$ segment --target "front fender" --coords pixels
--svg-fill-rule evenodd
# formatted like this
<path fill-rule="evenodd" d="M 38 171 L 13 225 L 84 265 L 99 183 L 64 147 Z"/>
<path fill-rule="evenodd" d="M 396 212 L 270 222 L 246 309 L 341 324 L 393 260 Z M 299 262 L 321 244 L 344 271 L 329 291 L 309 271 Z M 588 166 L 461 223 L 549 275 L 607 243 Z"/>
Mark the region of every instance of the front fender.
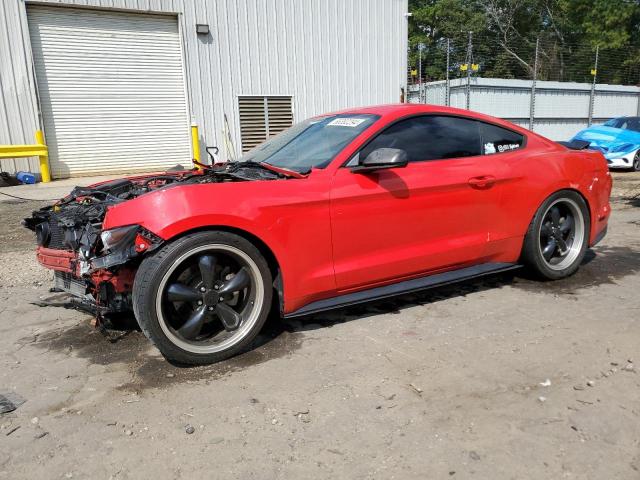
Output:
<path fill-rule="evenodd" d="M 193 230 L 220 227 L 244 231 L 260 240 L 271 250 L 280 268 L 284 285 L 285 309 L 294 309 L 327 292 L 336 291 L 332 260 L 328 189 L 321 181 L 301 180 L 213 183 L 207 184 L 183 185 L 157 190 L 109 208 L 103 223 L 103 230 L 137 223 L 166 241 Z"/>
<path fill-rule="evenodd" d="M 226 213 L 233 207 L 226 202 L 207 202 L 202 200 L 207 189 L 200 189 L 188 186 L 184 188 L 173 188 L 151 193 L 109 208 L 103 223 L 103 229 L 111 229 L 126 225 L 138 224 L 166 241 L 170 240 L 187 232 L 204 228 L 223 227 L 242 230 L 260 239 L 270 248 L 278 261 L 282 258 L 283 245 L 270 229 L 270 225 L 265 225 L 259 211 L 254 211 L 247 202 L 236 205 L 236 210 L 243 215 Z M 273 223 L 277 225 L 278 220 L 274 218 Z"/>
<path fill-rule="evenodd" d="M 275 248 L 281 248 L 277 239 L 271 235 L 269 221 L 265 222 L 259 207 L 253 205 L 249 198 L 231 194 L 231 189 L 227 192 L 213 190 L 223 190 L 224 185 L 207 184 L 205 185 L 188 185 L 156 191 L 109 208 L 104 220 L 103 229 L 110 229 L 125 225 L 138 224 L 165 240 L 169 240 L 187 231 L 210 226 L 225 226 L 244 230 L 258 237 Z M 277 218 L 272 221 L 277 224 Z"/>

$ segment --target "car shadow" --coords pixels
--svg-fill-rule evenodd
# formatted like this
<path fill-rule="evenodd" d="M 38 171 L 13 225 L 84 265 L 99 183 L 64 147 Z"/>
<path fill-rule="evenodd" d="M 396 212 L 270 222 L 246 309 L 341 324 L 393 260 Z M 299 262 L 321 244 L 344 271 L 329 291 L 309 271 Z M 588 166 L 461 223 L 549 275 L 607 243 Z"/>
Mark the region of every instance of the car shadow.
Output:
<path fill-rule="evenodd" d="M 575 274 L 565 279 L 554 281 L 541 281 L 524 268 L 490 275 L 434 288 L 314 314 L 293 319 L 281 319 L 277 307 L 273 308 L 260 334 L 239 355 L 265 348 L 274 341 L 281 343 L 278 339 L 285 334 L 290 337 L 308 331 L 332 327 L 338 324 L 379 315 L 400 314 L 403 310 L 413 307 L 434 304 L 441 301 L 505 287 L 516 288 L 534 293 L 549 293 L 563 295 L 574 295 L 582 289 L 594 287 L 605 284 L 614 284 L 622 277 L 640 272 L 640 252 L 630 247 L 617 247 L 599 246 L 587 251 L 579 269 Z M 132 315 L 122 315 L 108 328 L 123 334 L 130 330 L 140 330 Z M 290 347 L 294 344 L 289 337 L 285 344 Z M 187 366 L 175 364 L 181 368 Z"/>
<path fill-rule="evenodd" d="M 634 207 L 640 207 L 640 194 L 632 196 L 628 197 L 627 196 L 624 200 L 627 205 Z"/>
<path fill-rule="evenodd" d="M 377 315 L 392 314 L 399 314 L 405 309 L 421 305 L 427 305 L 457 297 L 463 297 L 470 294 L 506 287 L 515 288 L 534 293 L 548 293 L 560 295 L 576 295 L 580 290 L 606 284 L 614 284 L 623 277 L 640 272 L 640 252 L 630 247 L 617 247 L 599 246 L 587 251 L 579 269 L 574 275 L 558 281 L 544 281 L 537 278 L 524 268 L 485 276 L 452 284 L 381 300 L 288 320 L 282 320 L 284 330 L 290 332 L 302 332 L 322 328 L 329 328 L 337 324 Z M 280 320 L 276 318 L 273 322 Z"/>
<path fill-rule="evenodd" d="M 523 269 L 499 273 L 444 286 L 293 319 L 281 319 L 275 305 L 260 334 L 242 352 L 230 359 L 204 367 L 196 367 L 170 362 L 155 353 L 139 328 L 133 314 L 115 316 L 100 330 L 90 327 L 85 320 L 71 327 L 54 330 L 22 339 L 23 343 L 85 358 L 92 362 L 105 365 L 120 362 L 128 365 L 133 374 L 131 382 L 123 385 L 122 390 L 138 391 L 148 388 L 156 388 L 184 381 L 204 380 L 209 381 L 245 368 L 279 358 L 290 356 L 304 345 L 306 331 L 331 328 L 335 325 L 379 315 L 395 315 L 410 307 L 430 305 L 435 303 L 499 288 L 515 288 L 537 294 L 546 293 L 574 298 L 580 290 L 618 282 L 623 277 L 640 272 L 640 251 L 627 247 L 600 246 L 588 251 L 577 273 L 565 279 L 549 282 L 535 280 Z"/>
<path fill-rule="evenodd" d="M 423 306 L 458 297 L 463 297 L 470 294 L 498 288 L 511 284 L 514 280 L 516 273 L 512 271 L 481 277 L 458 283 L 446 285 L 416 292 L 409 293 L 379 300 L 374 300 L 361 304 L 313 314 L 295 319 L 287 319 L 281 320 L 286 326 L 287 331 L 296 332 L 301 332 L 323 328 L 330 328 L 334 325 L 378 315 L 392 315 L 401 314 L 403 310 L 417 306 Z"/>

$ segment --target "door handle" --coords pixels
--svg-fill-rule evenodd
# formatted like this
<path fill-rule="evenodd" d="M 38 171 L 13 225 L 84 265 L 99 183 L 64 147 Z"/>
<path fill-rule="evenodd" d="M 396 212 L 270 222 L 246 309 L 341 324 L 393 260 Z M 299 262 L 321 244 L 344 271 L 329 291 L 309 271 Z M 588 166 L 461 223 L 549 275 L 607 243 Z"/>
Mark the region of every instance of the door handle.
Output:
<path fill-rule="evenodd" d="M 496 181 L 496 177 L 489 175 L 484 176 L 471 177 L 468 181 L 469 185 L 474 188 L 481 189 L 485 189 L 490 188 L 494 185 Z"/>

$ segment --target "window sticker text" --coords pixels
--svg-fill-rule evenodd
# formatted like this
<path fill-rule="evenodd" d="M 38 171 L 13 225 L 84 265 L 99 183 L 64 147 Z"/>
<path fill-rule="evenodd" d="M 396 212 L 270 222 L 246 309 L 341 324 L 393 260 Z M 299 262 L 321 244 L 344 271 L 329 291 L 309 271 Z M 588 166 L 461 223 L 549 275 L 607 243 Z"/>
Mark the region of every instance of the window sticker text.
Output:
<path fill-rule="evenodd" d="M 506 144 L 504 145 L 500 145 L 498 146 L 498 150 L 499 152 L 503 152 L 517 149 L 521 146 L 518 144 Z"/>
<path fill-rule="evenodd" d="M 327 126 L 334 126 L 353 127 L 357 127 L 367 119 L 359 118 L 336 118 L 327 124 Z"/>
<path fill-rule="evenodd" d="M 488 142 L 484 144 L 484 154 L 488 154 L 501 153 L 509 151 L 518 149 L 521 147 L 519 143 L 505 144 L 500 144 L 496 145 L 496 143 Z"/>

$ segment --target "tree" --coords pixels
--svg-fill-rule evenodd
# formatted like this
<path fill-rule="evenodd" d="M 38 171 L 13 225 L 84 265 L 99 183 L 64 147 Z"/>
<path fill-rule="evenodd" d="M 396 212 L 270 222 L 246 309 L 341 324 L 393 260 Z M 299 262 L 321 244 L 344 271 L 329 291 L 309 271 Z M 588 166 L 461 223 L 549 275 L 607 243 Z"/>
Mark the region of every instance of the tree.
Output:
<path fill-rule="evenodd" d="M 426 47 L 423 59 L 424 70 L 426 79 L 442 78 L 446 67 L 446 40 L 449 39 L 453 58 L 463 61 L 469 31 L 479 32 L 486 27 L 486 18 L 483 12 L 477 9 L 474 4 L 463 0 L 412 0 L 409 5 L 413 15 L 410 19 L 409 28 L 409 46 L 410 50 L 409 61 L 410 66 L 417 66 L 418 61 L 417 46 L 422 42 Z"/>
<path fill-rule="evenodd" d="M 457 73 L 459 64 L 465 62 L 466 45 L 469 30 L 473 32 L 474 63 L 480 64 L 480 75 L 510 78 L 532 78 L 536 40 L 540 39 L 538 78 L 565 81 L 591 81 L 595 47 L 599 48 L 601 57 L 598 80 L 612 83 L 640 83 L 640 0 L 410 0 L 410 8 L 413 14 L 409 25 L 410 65 L 417 65 L 417 44 L 424 43 L 427 47 L 424 55 L 423 70 L 427 79 L 443 79 L 446 60 L 446 39 L 450 39 L 452 74 Z"/>
<path fill-rule="evenodd" d="M 506 55 L 516 61 L 529 75 L 533 74 L 534 67 L 530 51 L 535 48 L 536 37 L 542 22 L 542 13 L 539 2 L 530 0 L 478 0 L 478 7 L 484 10 L 488 23 L 488 29 Z"/>

